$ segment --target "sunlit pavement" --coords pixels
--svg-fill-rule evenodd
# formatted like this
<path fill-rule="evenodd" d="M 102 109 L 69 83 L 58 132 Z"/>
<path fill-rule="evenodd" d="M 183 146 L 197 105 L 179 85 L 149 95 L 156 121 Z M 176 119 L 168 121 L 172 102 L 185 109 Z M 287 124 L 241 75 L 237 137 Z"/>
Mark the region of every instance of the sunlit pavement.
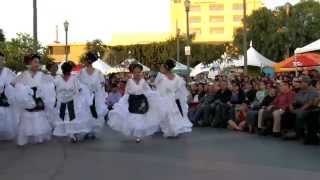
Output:
<path fill-rule="evenodd" d="M 127 138 L 107 128 L 100 140 L 78 144 L 71 144 L 66 141 L 56 139 L 46 144 L 40 145 L 33 145 L 18 149 L 13 143 L 0 143 L 0 180 L 126 180 L 214 180 L 265 180 L 314 180 L 320 180 L 320 146 L 305 146 L 296 142 L 285 142 L 269 137 L 260 137 L 243 133 L 231 132 L 226 130 L 206 129 L 194 129 L 194 132 L 177 139 L 164 139 L 159 135 L 145 139 L 141 144 L 137 144 L 132 140 Z"/>

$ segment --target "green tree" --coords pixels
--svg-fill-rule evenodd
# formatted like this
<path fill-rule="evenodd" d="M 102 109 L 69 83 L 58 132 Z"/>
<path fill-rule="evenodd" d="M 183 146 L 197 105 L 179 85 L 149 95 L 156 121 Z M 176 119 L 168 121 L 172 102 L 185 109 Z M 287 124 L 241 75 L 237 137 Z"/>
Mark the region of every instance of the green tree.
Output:
<path fill-rule="evenodd" d="M 0 42 L 4 42 L 5 40 L 5 36 L 2 29 L 0 29 Z"/>
<path fill-rule="evenodd" d="M 320 3 L 312 1 L 305 1 L 292 6 L 290 16 L 287 15 L 284 7 L 280 7 L 274 10 L 270 10 L 266 8 L 262 8 L 252 13 L 247 19 L 248 29 L 247 27 L 248 39 L 248 46 L 252 40 L 254 48 L 270 59 L 277 61 L 283 60 L 287 55 L 287 49 L 289 49 L 290 55 L 293 55 L 294 51 L 297 47 L 301 47 L 320 38 Z M 243 38 L 243 28 L 239 28 L 236 32 L 233 45 L 242 52 L 243 48 L 242 44 Z"/>
<path fill-rule="evenodd" d="M 91 52 L 96 54 L 98 55 L 99 53 L 100 58 L 103 58 L 105 55 L 106 50 L 107 46 L 101 41 L 103 40 L 97 39 L 94 40 L 86 43 L 86 51 L 80 58 L 80 62 L 83 63 L 85 62 L 85 55 L 87 52 Z"/>
<path fill-rule="evenodd" d="M 28 54 L 34 53 L 33 48 L 33 44 L 34 40 L 33 39 L 29 34 L 19 33 L 18 33 L 16 38 L 14 38 L 9 41 L 4 42 L 0 42 L 0 50 L 3 51 L 6 57 L 6 65 L 13 70 L 18 72 L 24 70 L 25 68 L 23 61 L 24 56 Z M 39 43 L 37 46 L 38 52 L 41 56 L 41 64 L 46 64 L 47 62 L 52 60 L 52 59 L 48 57 L 48 52 L 47 48 L 42 47 Z"/>
<path fill-rule="evenodd" d="M 131 51 L 133 57 L 142 63 L 148 66 L 152 66 L 152 64 L 165 61 L 168 58 L 176 58 L 177 54 L 176 45 L 177 38 L 171 38 L 166 41 L 162 42 L 156 42 L 148 44 L 142 44 L 123 46 L 108 46 L 106 50 L 106 55 L 105 57 L 107 62 L 112 65 L 117 65 L 128 57 L 128 52 Z M 200 43 L 194 43 L 191 48 L 192 50 L 192 59 L 191 66 L 201 62 L 207 63 L 220 58 L 225 51 L 226 47 L 224 44 L 220 44 L 216 45 L 214 44 Z M 186 64 L 186 58 L 184 55 L 184 48 L 183 48 L 186 44 L 186 38 L 181 36 L 180 41 L 181 44 L 180 47 L 181 62 Z"/>

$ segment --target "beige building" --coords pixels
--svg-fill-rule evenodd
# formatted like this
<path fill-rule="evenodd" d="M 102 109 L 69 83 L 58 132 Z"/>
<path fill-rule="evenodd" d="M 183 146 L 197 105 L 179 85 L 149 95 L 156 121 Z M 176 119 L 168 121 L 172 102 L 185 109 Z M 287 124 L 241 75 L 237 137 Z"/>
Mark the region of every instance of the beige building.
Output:
<path fill-rule="evenodd" d="M 189 17 L 190 29 L 190 33 L 195 33 L 195 38 L 194 42 L 223 42 L 232 41 L 234 33 L 236 29 L 242 26 L 243 12 L 243 5 L 242 0 L 191 0 L 190 14 Z M 171 0 L 171 22 L 172 32 L 176 32 L 179 28 L 183 34 L 186 32 L 186 16 L 184 4 L 184 0 Z M 253 11 L 258 9 L 263 6 L 262 0 L 247 0 L 247 15 L 250 15 Z"/>

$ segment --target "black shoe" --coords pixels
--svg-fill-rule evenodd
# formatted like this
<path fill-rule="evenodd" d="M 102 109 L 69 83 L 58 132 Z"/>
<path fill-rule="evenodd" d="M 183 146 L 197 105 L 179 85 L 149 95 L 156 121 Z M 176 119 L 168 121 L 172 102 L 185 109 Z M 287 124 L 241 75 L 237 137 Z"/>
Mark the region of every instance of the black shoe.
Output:
<path fill-rule="evenodd" d="M 305 144 L 303 145 L 319 145 L 319 138 L 317 137 L 314 137 L 310 138 L 305 138 L 303 143 Z"/>
<path fill-rule="evenodd" d="M 72 144 L 73 143 L 74 144 L 79 142 L 78 138 L 74 137 L 73 136 L 70 140 Z"/>
<path fill-rule="evenodd" d="M 265 129 L 260 129 L 258 132 L 259 135 L 262 136 L 266 136 L 270 133 Z"/>
<path fill-rule="evenodd" d="M 283 140 L 297 140 L 298 138 L 297 134 L 294 132 L 289 132 L 287 133 L 283 136 Z"/>
<path fill-rule="evenodd" d="M 90 139 L 91 140 L 95 140 L 96 138 L 95 134 L 91 134 Z"/>
<path fill-rule="evenodd" d="M 281 133 L 273 133 L 273 137 L 277 138 L 281 137 Z"/>

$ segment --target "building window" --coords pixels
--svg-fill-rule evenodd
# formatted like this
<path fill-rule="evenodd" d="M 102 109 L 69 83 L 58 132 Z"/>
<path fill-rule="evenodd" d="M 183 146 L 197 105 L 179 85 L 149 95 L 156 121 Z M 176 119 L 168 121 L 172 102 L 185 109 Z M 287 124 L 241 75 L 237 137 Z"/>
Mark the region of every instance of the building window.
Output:
<path fill-rule="evenodd" d="M 213 23 L 219 23 L 224 22 L 224 16 L 211 16 L 210 18 L 210 22 Z"/>
<path fill-rule="evenodd" d="M 200 5 L 192 5 L 190 8 L 190 12 L 200 12 L 201 10 L 201 9 Z"/>
<path fill-rule="evenodd" d="M 189 20 L 191 24 L 197 23 L 201 23 L 201 17 L 197 16 L 193 16 L 192 18 L 191 16 Z"/>
<path fill-rule="evenodd" d="M 211 5 L 210 6 L 210 11 L 224 11 L 224 4 L 213 4 Z"/>
<path fill-rule="evenodd" d="M 201 34 L 201 29 L 199 28 L 192 28 L 191 31 L 192 34 L 199 35 Z"/>
<path fill-rule="evenodd" d="M 233 21 L 236 22 L 241 22 L 241 21 L 243 17 L 242 15 L 234 15 L 233 17 Z"/>
<path fill-rule="evenodd" d="M 210 34 L 224 34 L 224 27 L 216 27 L 214 28 L 210 28 Z"/>
<path fill-rule="evenodd" d="M 241 3 L 237 3 L 233 4 L 233 10 L 238 11 L 242 10 L 241 11 L 244 9 L 243 8 L 243 4 Z"/>

